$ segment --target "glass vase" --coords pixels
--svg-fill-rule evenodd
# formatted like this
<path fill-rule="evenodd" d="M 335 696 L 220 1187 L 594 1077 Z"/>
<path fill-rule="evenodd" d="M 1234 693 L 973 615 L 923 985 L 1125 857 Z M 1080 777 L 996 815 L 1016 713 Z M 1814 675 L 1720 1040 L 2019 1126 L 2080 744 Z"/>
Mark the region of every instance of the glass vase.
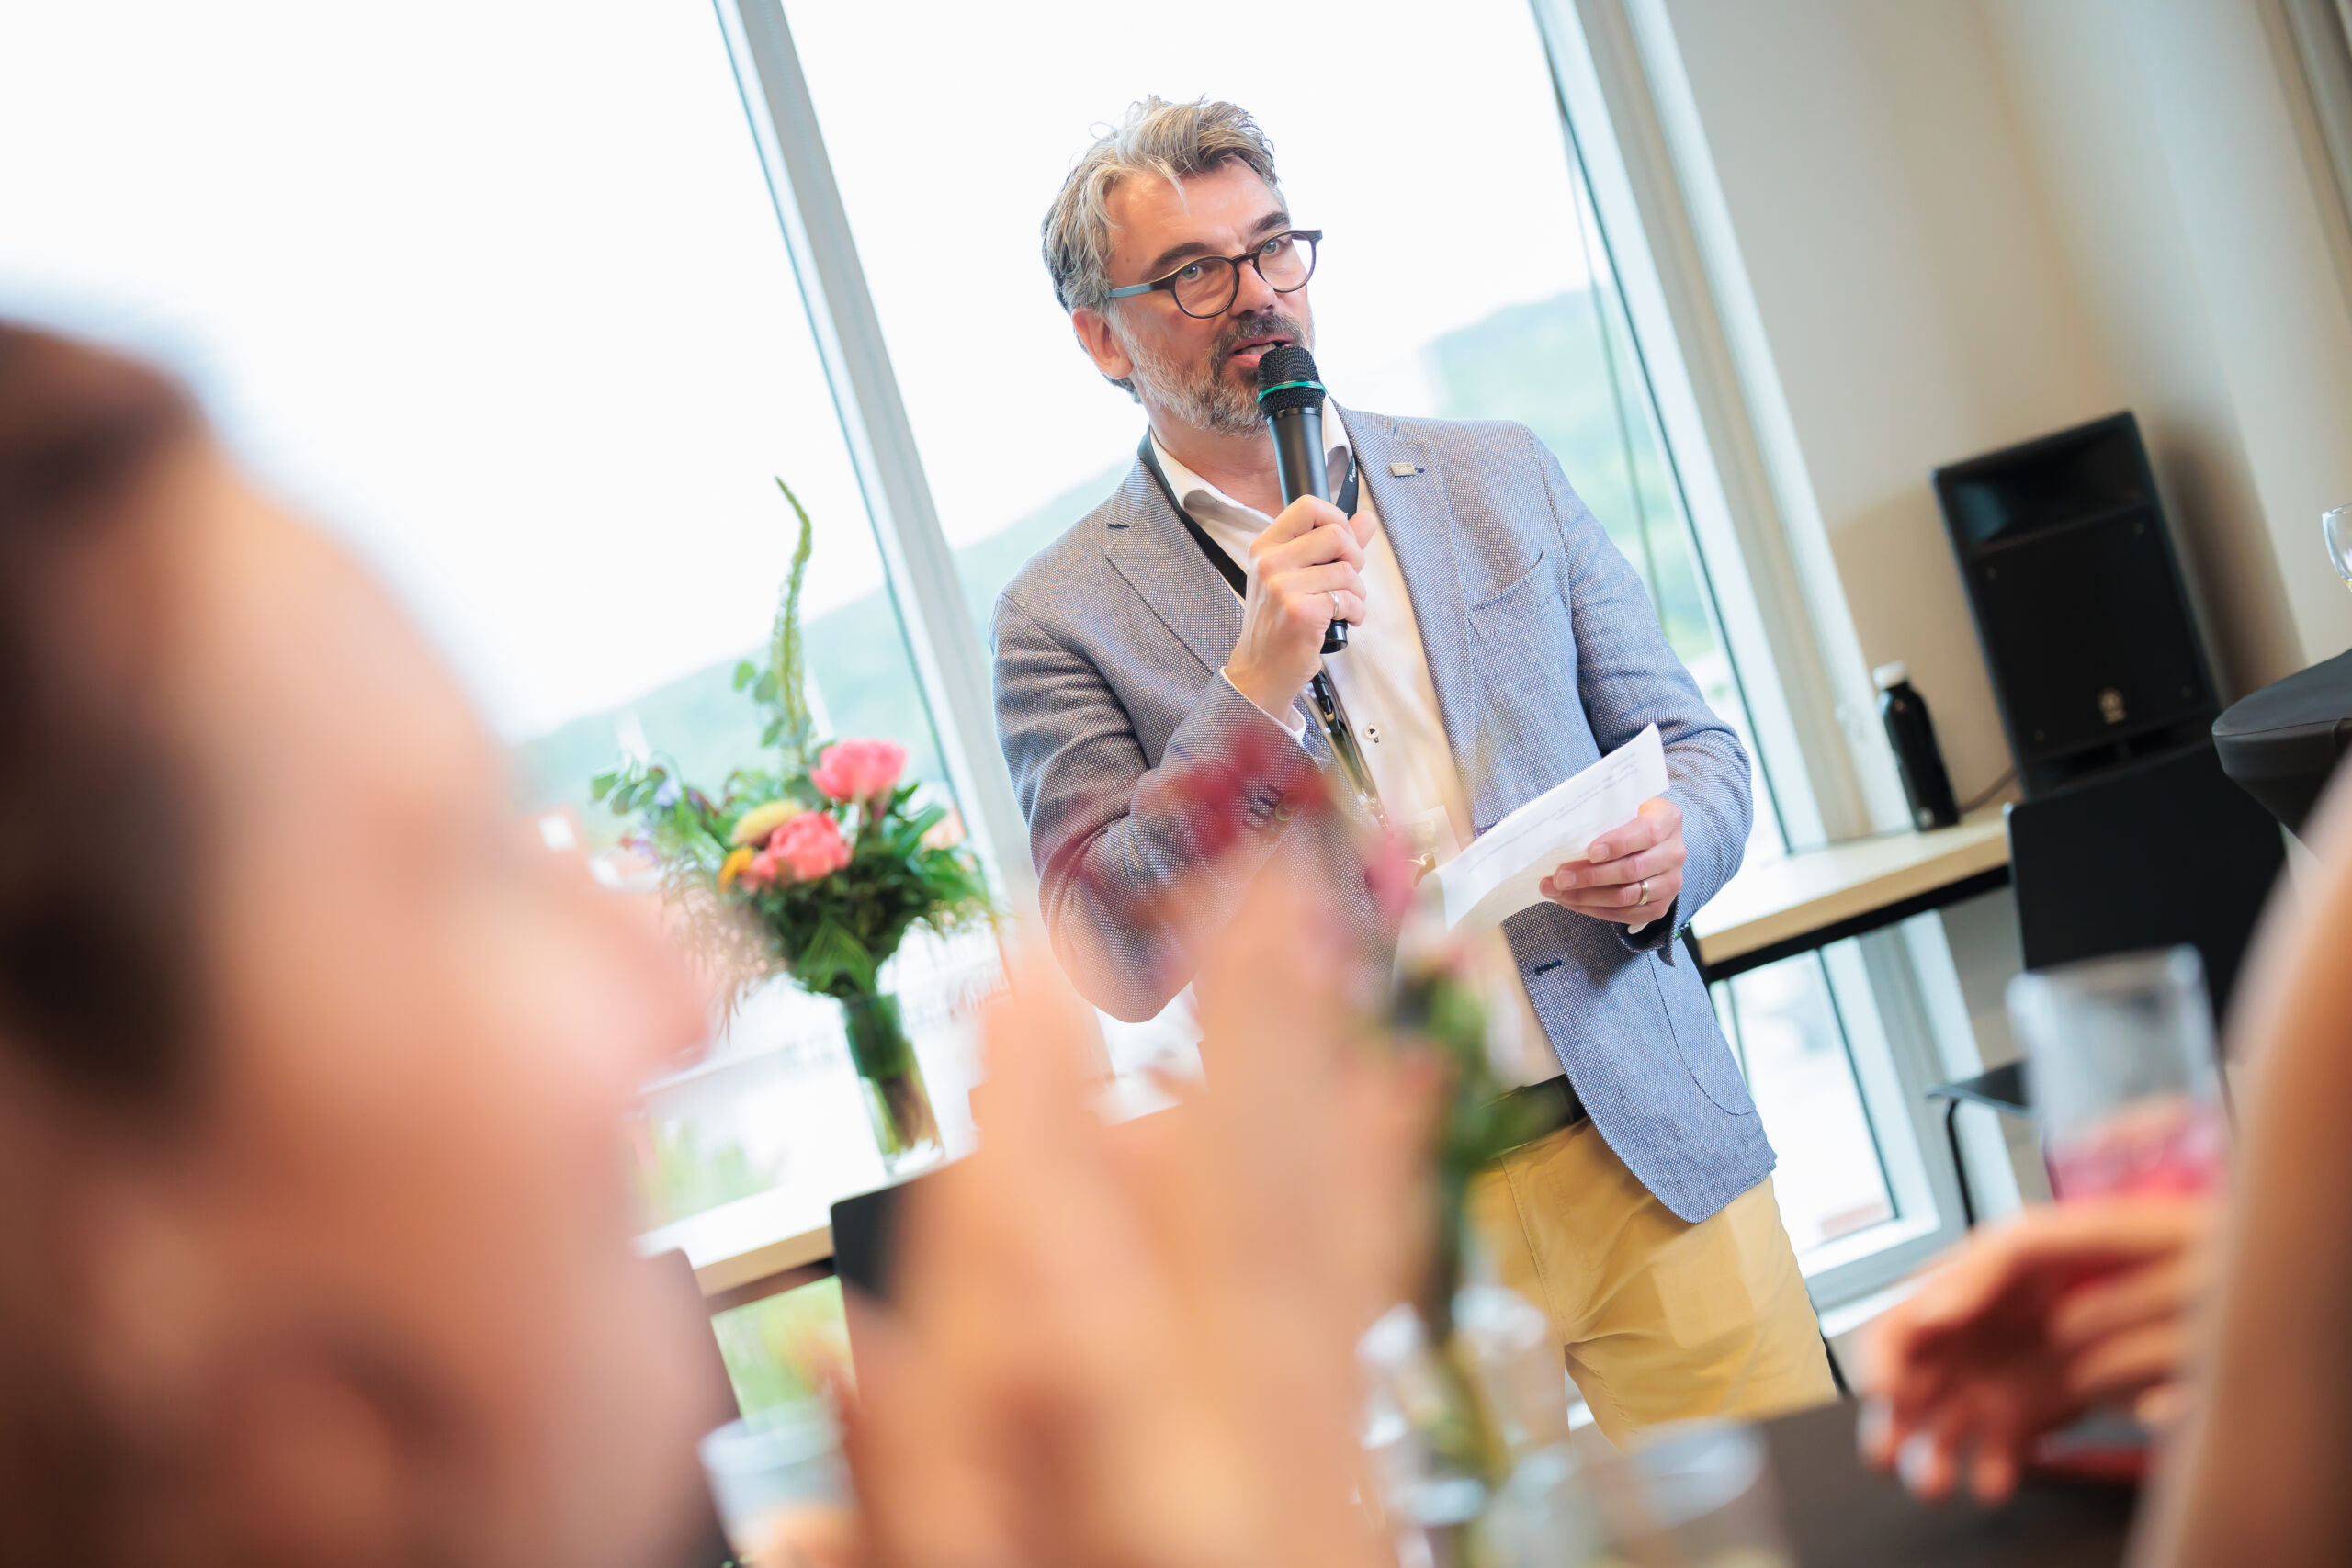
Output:
<path fill-rule="evenodd" d="M 846 1039 L 887 1175 L 896 1180 L 940 1159 L 944 1149 L 913 1046 L 902 1027 L 897 998 L 879 994 L 862 994 L 840 998 Z"/>
<path fill-rule="evenodd" d="M 1366 1398 L 1361 1434 L 1378 1482 L 1380 1512 L 1397 1540 L 1399 1562 L 1429 1568 L 1564 1568 L 1588 1562 L 1569 1477 L 1566 1384 L 1548 1323 L 1540 1308 L 1500 1284 L 1475 1280 L 1451 1298 L 1444 1341 L 1434 1345 L 1420 1313 L 1401 1304 L 1374 1324 L 1358 1343 Z"/>

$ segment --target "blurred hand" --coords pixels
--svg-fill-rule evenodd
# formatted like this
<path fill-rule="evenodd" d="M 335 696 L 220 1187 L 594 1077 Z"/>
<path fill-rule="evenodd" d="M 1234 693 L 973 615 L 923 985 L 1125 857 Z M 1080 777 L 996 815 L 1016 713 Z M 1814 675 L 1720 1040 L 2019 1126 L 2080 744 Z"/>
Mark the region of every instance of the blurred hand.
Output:
<path fill-rule="evenodd" d="M 1872 1402 L 1863 1422 L 1864 1458 L 1880 1468 L 1897 1468 L 1911 1489 L 1930 1499 L 1945 1496 L 1962 1480 L 1987 1503 L 2009 1496 L 2034 1441 L 2099 1403 L 2130 1402 L 2144 1420 L 2168 1417 L 2182 1365 L 2191 1310 L 2211 1281 L 2219 1203 L 2211 1198 L 2120 1197 L 2036 1207 L 2006 1224 L 1977 1233 L 1931 1274 L 1914 1295 L 1879 1318 L 1864 1348 L 1864 1383 Z"/>
<path fill-rule="evenodd" d="M 1369 513 L 1350 519 L 1329 502 L 1303 496 L 1277 515 L 1251 545 L 1242 630 L 1224 673 L 1233 685 L 1265 712 L 1279 715 L 1289 707 L 1319 666 L 1324 631 L 1335 617 L 1361 625 L 1366 610 L 1361 574 L 1373 525 Z"/>
<path fill-rule="evenodd" d="M 1543 896 L 1576 912 L 1631 927 L 1640 927 L 1664 916 L 1681 887 L 1686 855 L 1680 808 L 1662 795 L 1642 803 L 1634 818 L 1591 841 L 1588 859 L 1565 863 L 1538 886 Z"/>
<path fill-rule="evenodd" d="M 826 1506 L 779 1509 L 763 1521 L 761 1536 L 741 1559 L 745 1568 L 866 1568 L 866 1559 L 857 1522 L 846 1508 Z"/>
<path fill-rule="evenodd" d="M 1033 952 L 988 1020 L 989 1087 L 980 1151 L 925 1185 L 904 1222 L 899 1301 L 860 1333 L 857 1405 L 847 1416 L 851 1459 L 879 1568 L 1046 1568 L 1061 1563 L 1194 1568 L 1324 1563 L 1371 1568 L 1386 1551 L 1348 1496 L 1359 1480 L 1353 1341 L 1419 1262 L 1396 1216 L 1415 1212 L 1430 1103 L 1428 1074 L 1351 1041 L 1340 941 L 1309 907 L 1266 877 L 1211 947 L 1199 977 L 1208 1089 L 1170 1111 L 1114 1127 L 1102 1122 L 1088 1073 L 1085 1012 L 1047 958 Z"/>

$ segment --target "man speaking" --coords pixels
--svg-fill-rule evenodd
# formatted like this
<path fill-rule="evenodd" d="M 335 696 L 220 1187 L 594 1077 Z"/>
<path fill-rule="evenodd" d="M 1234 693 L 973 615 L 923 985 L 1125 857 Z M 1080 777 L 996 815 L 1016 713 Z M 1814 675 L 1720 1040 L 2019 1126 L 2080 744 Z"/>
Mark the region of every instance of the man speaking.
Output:
<path fill-rule="evenodd" d="M 1080 157 L 1043 222 L 1045 260 L 1081 348 L 1147 412 L 1148 431 L 1119 491 L 1027 565 L 998 602 L 993 628 L 1000 738 L 1025 814 L 1056 951 L 1091 999 L 1123 1019 L 1152 1017 L 1183 984 L 1184 933 L 1136 926 L 1154 892 L 1195 876 L 1176 769 L 1254 757 L 1349 762 L 1390 823 L 1444 861 L 1506 814 L 1656 724 L 1671 786 L 1544 884 L 1547 902 L 1509 919 L 1477 953 L 1499 1062 L 1552 1130 L 1511 1154 L 1474 1194 L 1475 1219 L 1506 1280 L 1544 1307 L 1595 1419 L 1612 1438 L 1685 1416 L 1767 1415 L 1834 1396 L 1815 1319 L 1770 1189 L 1774 1157 L 1697 972 L 1673 936 L 1736 869 L 1750 823 L 1748 761 L 1669 649 L 1643 586 L 1532 433 L 1517 424 L 1396 419 L 1326 405 L 1329 503 L 1306 493 L 1285 506 L 1255 370 L 1268 351 L 1314 343 L 1308 292 L 1320 233 L 1293 223 L 1265 135 L 1234 105 L 1147 99 Z M 1287 772 L 1272 765 L 1247 794 L 1251 829 L 1215 874 L 1245 877 L 1278 855 L 1311 874 L 1319 829 L 1284 806 Z M 1334 754 L 1308 686 L 1325 671 L 1361 761 Z M 1379 918 L 1361 888 L 1333 894 L 1369 933 Z M 1353 626 L 1346 651 L 1321 655 L 1333 619 Z"/>

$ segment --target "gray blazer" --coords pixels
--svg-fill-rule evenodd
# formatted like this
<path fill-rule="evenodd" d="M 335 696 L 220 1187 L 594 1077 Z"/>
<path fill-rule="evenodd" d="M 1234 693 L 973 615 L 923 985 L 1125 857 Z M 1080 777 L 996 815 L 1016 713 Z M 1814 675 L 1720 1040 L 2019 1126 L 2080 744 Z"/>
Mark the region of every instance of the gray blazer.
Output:
<path fill-rule="evenodd" d="M 1602 1137 L 1654 1194 L 1686 1221 L 1705 1217 L 1770 1174 L 1775 1159 L 1690 954 L 1671 937 L 1738 868 L 1750 823 L 1749 760 L 1670 649 L 1644 586 L 1532 432 L 1515 423 L 1397 420 L 1351 411 L 1344 421 L 1409 592 L 1446 732 L 1467 789 L 1476 832 L 1656 722 L 1684 822 L 1688 858 L 1678 907 L 1640 934 L 1546 904 L 1507 920 L 1505 935 L 1550 1041 Z M 1084 994 L 1114 1016 L 1138 1021 L 1164 1007 L 1189 973 L 1186 933 L 1132 928 L 1100 889 L 1147 892 L 1194 874 L 1167 773 L 1182 765 L 1228 757 L 1244 733 L 1289 737 L 1217 675 L 1238 637 L 1242 609 L 1138 461 L 1113 496 L 1027 564 L 998 601 L 993 624 L 996 712 L 1001 741 L 1029 828 L 1046 921 L 1059 956 Z M 1339 828 L 1297 821 L 1272 787 L 1252 793 L 1249 831 L 1201 916 L 1214 921 L 1261 866 L 1279 856 L 1326 877 Z M 1357 879 L 1336 884 L 1348 915 L 1376 942 L 1380 918 Z M 1326 756 L 1309 714 L 1308 748 Z"/>

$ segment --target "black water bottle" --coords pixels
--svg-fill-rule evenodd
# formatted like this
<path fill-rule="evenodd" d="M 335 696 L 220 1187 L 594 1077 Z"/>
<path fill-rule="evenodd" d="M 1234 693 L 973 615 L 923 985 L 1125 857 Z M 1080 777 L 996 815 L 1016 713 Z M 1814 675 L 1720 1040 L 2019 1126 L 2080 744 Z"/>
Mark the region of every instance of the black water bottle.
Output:
<path fill-rule="evenodd" d="M 1873 679 L 1881 693 L 1880 711 L 1895 759 L 1915 825 L 1921 829 L 1953 826 L 1961 819 L 1955 797 L 1937 741 L 1927 705 L 1908 682 L 1906 665 L 1897 660 L 1874 670 Z"/>

